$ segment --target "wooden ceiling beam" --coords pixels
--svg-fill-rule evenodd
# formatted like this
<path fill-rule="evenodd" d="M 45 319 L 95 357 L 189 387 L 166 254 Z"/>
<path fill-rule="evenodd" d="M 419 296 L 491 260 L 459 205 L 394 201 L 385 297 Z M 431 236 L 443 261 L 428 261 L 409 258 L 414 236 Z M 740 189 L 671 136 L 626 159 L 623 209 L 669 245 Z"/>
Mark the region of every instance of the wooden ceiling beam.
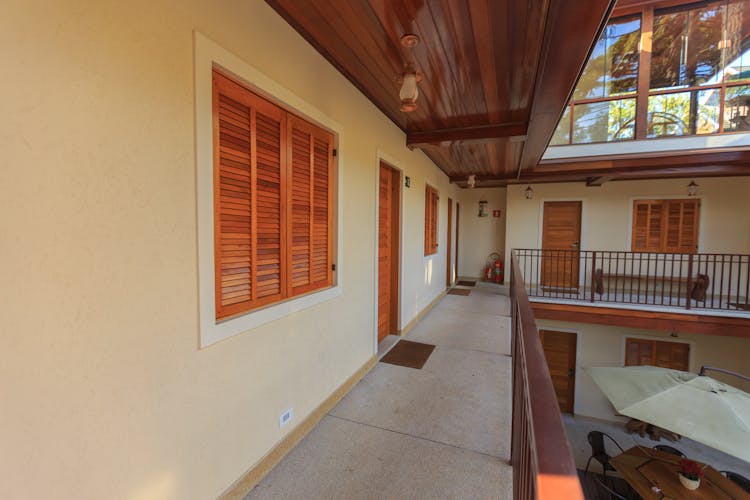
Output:
<path fill-rule="evenodd" d="M 550 0 L 544 35 L 542 51 L 537 67 L 533 99 L 529 119 L 528 137 L 518 167 L 517 177 L 521 177 L 523 172 L 536 166 L 544 153 L 586 62 L 598 39 L 615 4 L 615 0 L 591 0 L 584 2 L 571 2 L 564 0 Z"/>
<path fill-rule="evenodd" d="M 505 123 L 491 125 L 457 128 L 443 129 L 413 132 L 407 132 L 407 136 L 406 143 L 409 148 L 421 147 L 427 145 L 447 145 L 455 143 L 480 143 L 501 138 L 508 138 L 512 140 L 525 140 L 526 137 L 527 127 L 525 123 Z"/>
<path fill-rule="evenodd" d="M 586 180 L 586 185 L 590 187 L 600 187 L 605 183 L 615 178 L 611 176 L 598 176 L 596 177 L 588 177 Z"/>
<path fill-rule="evenodd" d="M 518 180 L 519 183 L 538 182 L 565 182 L 586 181 L 590 178 L 609 177 L 609 181 L 667 178 L 707 177 L 750 176 L 750 164 L 742 165 L 705 165 L 689 167 L 663 167 L 659 168 L 637 167 L 626 167 L 586 170 L 586 171 L 577 170 L 559 171 L 549 170 L 541 172 L 534 170 L 528 172 Z"/>
<path fill-rule="evenodd" d="M 564 321 L 571 321 L 657 330 L 674 331 L 706 335 L 728 336 L 746 338 L 750 338 L 750 321 L 745 318 L 717 316 L 710 315 L 637 310 L 624 308 L 594 307 L 582 305 L 574 305 L 532 302 L 535 318 Z"/>

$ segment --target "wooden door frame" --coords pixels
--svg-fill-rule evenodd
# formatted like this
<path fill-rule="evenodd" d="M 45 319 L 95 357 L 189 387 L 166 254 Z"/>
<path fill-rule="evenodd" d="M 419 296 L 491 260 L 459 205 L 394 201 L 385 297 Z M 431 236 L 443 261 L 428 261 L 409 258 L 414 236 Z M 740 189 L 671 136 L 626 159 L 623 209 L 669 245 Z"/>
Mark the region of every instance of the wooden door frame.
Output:
<path fill-rule="evenodd" d="M 453 223 L 452 219 L 453 215 L 453 202 L 452 198 L 448 197 L 447 202 L 447 242 L 446 249 L 447 247 L 446 276 L 446 288 L 450 288 L 452 284 L 453 271 L 452 260 L 452 253 L 453 237 L 452 239 Z"/>
<path fill-rule="evenodd" d="M 377 158 L 377 167 L 375 171 L 375 200 L 374 225 L 375 229 L 374 282 L 374 351 L 377 352 L 378 344 L 378 313 L 379 303 L 378 299 L 379 287 L 379 261 L 378 257 L 379 239 L 379 203 L 380 169 L 382 164 L 391 169 L 394 175 L 393 192 L 392 198 L 394 202 L 391 229 L 393 235 L 391 253 L 394 259 L 391 268 L 391 307 L 390 322 L 392 333 L 401 335 L 400 315 L 401 307 L 401 281 L 402 253 L 401 249 L 403 221 L 403 169 L 396 166 L 396 162 L 390 160 L 379 154 Z"/>
<path fill-rule="evenodd" d="M 455 216 L 455 266 L 456 276 L 458 280 L 459 274 L 459 236 L 460 204 L 457 199 L 456 203 Z"/>
<path fill-rule="evenodd" d="M 578 376 L 577 363 L 580 358 L 581 342 L 580 343 L 581 331 L 576 330 L 552 327 L 539 326 L 538 331 L 546 331 L 571 334 L 575 335 L 575 349 L 573 353 L 574 360 L 573 367 L 574 373 L 572 387 L 569 388 L 569 399 L 571 402 L 571 408 L 570 415 L 575 415 L 575 396 Z M 624 339 L 623 341 L 623 347 L 624 345 Z"/>

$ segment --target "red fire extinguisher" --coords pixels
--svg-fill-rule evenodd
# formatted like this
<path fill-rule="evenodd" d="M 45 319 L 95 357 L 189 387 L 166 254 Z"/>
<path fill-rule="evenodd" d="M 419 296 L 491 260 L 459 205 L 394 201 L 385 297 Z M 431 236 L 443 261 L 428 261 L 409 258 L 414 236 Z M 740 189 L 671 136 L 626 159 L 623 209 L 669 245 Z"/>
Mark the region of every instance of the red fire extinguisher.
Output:
<path fill-rule="evenodd" d="M 496 259 L 494 265 L 494 279 L 495 283 L 501 283 L 503 280 L 503 264 L 502 259 Z"/>

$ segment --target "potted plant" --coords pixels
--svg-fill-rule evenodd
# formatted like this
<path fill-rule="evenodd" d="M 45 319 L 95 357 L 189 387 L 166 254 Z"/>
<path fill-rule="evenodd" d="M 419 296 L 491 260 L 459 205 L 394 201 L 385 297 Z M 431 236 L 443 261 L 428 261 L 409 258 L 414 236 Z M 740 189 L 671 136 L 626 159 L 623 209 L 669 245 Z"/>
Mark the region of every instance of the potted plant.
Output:
<path fill-rule="evenodd" d="M 703 466 L 695 461 L 686 458 L 680 459 L 679 479 L 682 485 L 689 490 L 694 490 L 698 488 L 700 484 L 700 480 L 703 475 Z"/>

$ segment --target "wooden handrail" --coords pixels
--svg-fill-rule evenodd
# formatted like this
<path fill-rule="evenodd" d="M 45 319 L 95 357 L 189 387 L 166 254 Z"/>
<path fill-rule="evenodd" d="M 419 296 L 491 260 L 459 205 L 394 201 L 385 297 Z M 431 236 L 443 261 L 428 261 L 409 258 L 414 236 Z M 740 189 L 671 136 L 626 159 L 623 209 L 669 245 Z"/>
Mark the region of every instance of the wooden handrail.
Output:
<path fill-rule="evenodd" d="M 562 500 L 583 500 L 583 495 L 569 444 L 563 425 L 555 393 L 516 255 L 511 252 L 511 306 L 513 373 L 513 404 L 511 458 L 514 478 L 514 499 Z"/>

